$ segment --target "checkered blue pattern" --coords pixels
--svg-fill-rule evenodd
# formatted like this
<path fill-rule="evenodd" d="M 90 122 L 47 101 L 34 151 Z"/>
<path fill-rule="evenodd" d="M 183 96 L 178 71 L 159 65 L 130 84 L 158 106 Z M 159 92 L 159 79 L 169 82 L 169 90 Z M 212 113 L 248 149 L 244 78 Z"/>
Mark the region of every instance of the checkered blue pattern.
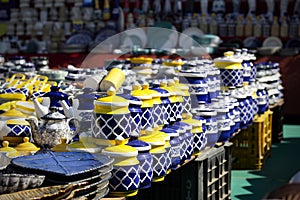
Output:
<path fill-rule="evenodd" d="M 183 96 L 183 106 L 182 104 L 183 109 L 182 113 L 190 113 L 191 111 L 191 97 L 189 96 Z"/>
<path fill-rule="evenodd" d="M 222 69 L 220 70 L 221 74 L 221 79 L 223 86 L 229 87 L 230 86 L 242 86 L 243 84 L 243 71 L 239 69 Z"/>
<path fill-rule="evenodd" d="M 27 137 L 31 138 L 31 129 L 29 125 L 10 124 L 5 125 L 10 129 L 10 132 L 6 135 L 12 137 L 18 136 L 19 137 Z"/>
<path fill-rule="evenodd" d="M 117 192 L 126 192 L 133 191 L 139 188 L 140 184 L 140 169 L 139 165 L 135 165 L 131 166 L 114 166 L 112 172 L 112 177 L 109 182 L 110 191 L 111 190 Z"/>
<path fill-rule="evenodd" d="M 142 130 L 146 130 L 148 128 L 153 128 L 154 126 L 153 110 L 153 108 L 142 108 L 142 113 L 141 124 L 141 128 Z"/>
<path fill-rule="evenodd" d="M 150 186 L 151 183 L 153 178 L 153 159 L 152 155 L 148 152 L 147 153 L 143 153 L 139 152 L 137 159 L 139 160 L 140 170 L 140 186 L 143 187 Z"/>
<path fill-rule="evenodd" d="M 166 152 L 164 153 L 156 153 L 152 154 L 153 156 L 153 177 L 157 177 L 164 176 L 166 173 L 167 169 L 167 165 L 166 161 L 167 157 L 167 153 Z"/>
<path fill-rule="evenodd" d="M 164 123 L 164 117 L 163 108 L 163 104 L 154 104 L 153 107 L 153 116 L 154 124 L 157 125 L 163 125 Z"/>

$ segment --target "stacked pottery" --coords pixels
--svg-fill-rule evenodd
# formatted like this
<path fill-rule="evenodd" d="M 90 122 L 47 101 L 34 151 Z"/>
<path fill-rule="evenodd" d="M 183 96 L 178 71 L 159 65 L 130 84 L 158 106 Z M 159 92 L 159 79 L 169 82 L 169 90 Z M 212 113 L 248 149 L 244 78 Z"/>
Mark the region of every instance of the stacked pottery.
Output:
<path fill-rule="evenodd" d="M 153 158 L 151 154 L 150 153 L 151 145 L 150 145 L 147 143 L 140 140 L 134 139 L 133 139 L 129 141 L 127 145 L 128 145 L 135 148 L 138 152 L 137 158 L 139 162 L 140 168 L 140 184 L 139 188 L 141 189 L 145 188 L 149 188 L 153 179 Z"/>
<path fill-rule="evenodd" d="M 116 95 L 116 92 L 114 88 L 110 88 L 107 92 L 107 96 L 102 97 L 97 99 L 94 103 L 94 112 L 91 125 L 92 127 L 92 137 L 96 139 L 105 140 L 125 140 L 129 138 L 131 133 L 131 115 L 129 109 L 128 110 L 129 102 L 125 99 Z"/>
<path fill-rule="evenodd" d="M 170 99 L 174 99 L 173 102 L 174 102 L 173 105 L 171 100 L 171 114 L 172 112 L 171 119 L 173 116 L 174 120 L 175 121 L 180 121 L 182 117 L 182 110 L 183 97 L 182 99 L 183 94 L 182 90 L 180 88 L 176 87 L 175 82 L 174 80 L 169 80 L 168 83 L 168 87 L 169 91 L 171 94 Z M 174 96 L 172 95 L 173 93 L 174 95 Z"/>
<path fill-rule="evenodd" d="M 110 194 L 112 196 L 132 196 L 136 195 L 140 186 L 140 164 L 137 158 L 138 152 L 135 148 L 121 143 L 114 146 L 107 147 L 102 150 L 102 154 L 109 156 L 114 159 L 113 165 L 112 176 L 109 182 Z"/>
<path fill-rule="evenodd" d="M 171 103 L 169 99 L 170 93 L 166 90 L 158 87 L 154 87 L 150 89 L 153 90 L 154 90 L 160 93 L 161 104 L 162 108 L 162 112 L 160 114 L 162 115 L 163 119 L 163 124 L 165 125 L 169 124 L 170 120 L 171 112 Z M 160 84 L 166 86 L 167 83 L 164 83 Z"/>
<path fill-rule="evenodd" d="M 197 98 L 198 104 L 204 104 L 208 102 L 208 85 L 206 80 L 207 76 L 207 72 L 203 70 L 199 69 L 195 70 L 196 69 L 186 69 L 185 70 L 181 70 L 180 69 L 179 76 L 184 78 L 188 81 L 188 85 L 190 89 L 190 93 L 191 95 L 195 95 Z"/>
<path fill-rule="evenodd" d="M 141 107 L 142 105 L 142 101 L 136 97 L 132 96 L 128 94 L 121 94 L 118 96 L 120 96 L 128 100 L 129 102 L 129 106 L 128 108 L 130 112 L 130 117 L 132 118 L 131 123 L 131 131 L 130 136 L 133 137 L 139 137 L 140 135 L 141 129 L 142 111 Z"/>
<path fill-rule="evenodd" d="M 224 100 L 219 100 L 221 101 L 214 101 L 211 106 L 211 108 L 217 112 L 217 117 L 216 115 L 218 125 L 218 129 L 220 133 L 220 136 L 218 140 L 219 142 L 223 142 L 228 141 L 231 135 L 230 119 L 229 114 L 229 108 L 224 105 Z"/>
<path fill-rule="evenodd" d="M 150 144 L 151 145 L 151 149 L 150 152 L 153 158 L 153 166 L 152 164 L 153 170 L 153 182 L 158 182 L 163 181 L 167 172 L 167 152 L 165 148 L 165 139 L 155 134 L 147 134 L 140 137 L 139 136 L 139 140 L 141 140 Z"/>
<path fill-rule="evenodd" d="M 147 129 L 151 129 L 154 127 L 153 108 L 153 102 L 151 93 L 147 90 L 141 90 L 141 86 L 137 84 L 135 85 L 133 85 L 131 95 L 141 100 L 142 102 L 141 108 L 142 112 L 141 121 L 141 133 L 143 134 Z"/>
<path fill-rule="evenodd" d="M 142 91 L 146 92 L 144 93 L 148 93 L 152 96 L 153 108 L 153 122 L 154 126 L 163 126 L 164 124 L 163 107 L 163 105 L 161 99 L 162 94 L 159 92 L 155 90 L 149 89 L 149 84 L 143 84 L 142 87 Z"/>
<path fill-rule="evenodd" d="M 248 124 L 248 112 L 249 107 L 247 99 L 247 95 L 243 92 L 241 91 L 235 90 L 230 94 L 233 96 L 237 99 L 238 103 L 238 109 L 240 116 L 240 128 L 243 129 L 247 128 Z"/>
<path fill-rule="evenodd" d="M 230 121 L 230 134 L 231 136 L 237 131 L 239 127 L 238 127 L 236 131 L 235 128 L 236 130 L 235 115 L 234 111 L 235 107 L 232 99 L 229 95 L 229 93 L 225 93 L 224 96 L 224 101 L 225 105 L 229 110 L 228 114 Z"/>
<path fill-rule="evenodd" d="M 160 131 L 165 133 L 169 135 L 170 136 L 170 140 L 169 142 L 171 146 L 170 149 L 171 164 L 169 168 L 174 170 L 175 169 L 179 166 L 180 162 L 180 154 L 181 144 L 179 140 L 179 134 L 176 130 L 169 128 L 164 128 L 161 130 Z"/>
<path fill-rule="evenodd" d="M 192 128 L 192 125 L 189 124 L 181 121 L 178 121 L 176 122 L 169 127 L 172 128 L 178 131 L 179 133 L 179 139 L 181 143 L 181 163 L 184 163 L 185 161 L 190 159 L 193 153 L 193 150 L 194 136 L 191 132 Z"/>
<path fill-rule="evenodd" d="M 197 155 L 199 154 L 202 149 L 203 151 L 204 146 L 204 142 L 205 134 L 202 129 L 202 124 L 200 120 L 197 120 L 192 118 L 192 114 L 188 113 L 183 116 L 183 118 L 182 122 L 186 123 L 191 125 L 192 127 L 191 133 L 193 134 L 193 152 L 196 156 Z"/>
<path fill-rule="evenodd" d="M 203 117 L 206 121 L 205 123 L 206 127 L 206 136 L 207 140 L 206 147 L 213 147 L 217 142 L 219 138 L 220 134 L 219 129 L 218 131 L 217 113 L 216 111 L 203 105 L 198 108 L 195 108 L 193 111 L 195 115 Z"/>
<path fill-rule="evenodd" d="M 230 51 L 224 53 L 224 57 L 220 57 L 215 59 L 214 60 L 215 65 L 220 69 L 220 72 L 222 84 L 225 88 L 233 86 L 234 87 L 238 87 L 243 85 L 243 68 L 241 64 L 243 60 L 239 57 L 234 55 L 234 52 Z"/>
<path fill-rule="evenodd" d="M 266 88 L 263 84 L 259 84 L 261 85 L 258 85 L 257 92 L 256 91 L 257 98 L 258 114 L 264 114 L 265 110 L 266 112 L 268 108 L 268 94 Z"/>
<path fill-rule="evenodd" d="M 188 85 L 181 83 L 179 83 L 179 80 L 176 76 L 174 79 L 175 83 L 175 87 L 181 90 L 182 92 L 182 100 L 183 98 L 182 107 L 182 114 L 189 113 L 191 112 L 191 99 L 189 91 L 189 89 Z"/>
<path fill-rule="evenodd" d="M 0 115 L 0 140 L 6 140 L 13 144 L 13 143 L 17 143 L 22 142 L 22 138 L 24 137 L 28 137 L 31 139 L 32 137 L 30 124 L 25 120 L 28 117 L 21 112 L 13 108 L 13 109 L 7 111 L 1 114 Z"/>
<path fill-rule="evenodd" d="M 257 69 L 255 64 L 254 64 L 256 60 L 255 52 L 252 50 L 248 50 L 249 61 L 250 67 L 251 65 L 250 81 L 251 82 L 255 82 L 256 80 Z"/>
<path fill-rule="evenodd" d="M 216 94 L 216 89 L 215 85 L 216 87 L 214 76 L 215 76 L 215 72 L 213 68 L 210 64 L 210 62 L 206 61 L 204 61 L 204 66 L 206 70 L 207 74 L 207 79 L 206 77 L 208 88 L 208 102 L 210 102 L 217 97 Z"/>

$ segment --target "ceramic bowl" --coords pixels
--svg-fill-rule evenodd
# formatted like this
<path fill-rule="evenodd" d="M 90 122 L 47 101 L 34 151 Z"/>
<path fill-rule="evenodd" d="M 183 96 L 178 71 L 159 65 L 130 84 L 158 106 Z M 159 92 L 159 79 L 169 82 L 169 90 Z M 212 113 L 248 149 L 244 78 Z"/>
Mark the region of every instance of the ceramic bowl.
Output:
<path fill-rule="evenodd" d="M 32 188 L 36 188 L 38 187 L 44 182 L 45 176 L 39 175 L 28 174 L 24 174 L 6 173 L 8 174 L 3 173 L 1 174 L 0 175 L 0 193 L 10 193 L 27 189 Z"/>

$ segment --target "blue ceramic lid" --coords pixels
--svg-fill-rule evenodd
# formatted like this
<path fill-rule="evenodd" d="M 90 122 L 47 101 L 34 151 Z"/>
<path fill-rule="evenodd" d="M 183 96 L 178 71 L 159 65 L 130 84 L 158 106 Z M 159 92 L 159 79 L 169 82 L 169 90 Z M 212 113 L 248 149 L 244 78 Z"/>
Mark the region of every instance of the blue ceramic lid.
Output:
<path fill-rule="evenodd" d="M 176 126 L 182 127 L 187 130 L 191 130 L 192 129 L 192 125 L 189 124 L 181 121 L 177 121 L 176 123 L 175 121 L 173 125 Z"/>
<path fill-rule="evenodd" d="M 149 151 L 151 149 L 151 145 L 146 142 L 139 140 L 131 140 L 126 144 L 128 145 L 135 148 L 136 149 L 140 152 L 143 151 Z"/>
<path fill-rule="evenodd" d="M 173 125 L 169 125 L 168 128 L 176 130 L 179 134 L 182 134 L 186 132 L 186 129 L 184 127 Z"/>
<path fill-rule="evenodd" d="M 93 154 L 86 152 L 58 152 L 46 151 L 44 152 L 29 156 L 25 156 L 14 158 L 11 162 L 13 166 L 23 170 L 33 171 L 38 174 L 42 174 L 57 175 L 61 177 L 68 177 L 75 176 L 100 170 L 101 168 L 112 165 L 114 160 L 108 156 L 97 154 Z"/>
<path fill-rule="evenodd" d="M 161 93 L 161 97 L 166 97 L 170 96 L 170 94 L 167 90 L 159 88 L 160 87 L 154 87 L 149 89 L 154 90 L 160 93 Z"/>
<path fill-rule="evenodd" d="M 179 133 L 175 130 L 167 127 L 160 130 L 160 131 L 168 134 L 172 137 L 178 137 L 179 135 Z"/>
<path fill-rule="evenodd" d="M 44 94 L 43 97 L 52 97 L 57 98 L 61 98 L 65 99 L 63 98 L 68 98 L 68 95 L 64 93 L 59 91 L 60 87 L 56 86 L 51 86 L 51 91 Z"/>

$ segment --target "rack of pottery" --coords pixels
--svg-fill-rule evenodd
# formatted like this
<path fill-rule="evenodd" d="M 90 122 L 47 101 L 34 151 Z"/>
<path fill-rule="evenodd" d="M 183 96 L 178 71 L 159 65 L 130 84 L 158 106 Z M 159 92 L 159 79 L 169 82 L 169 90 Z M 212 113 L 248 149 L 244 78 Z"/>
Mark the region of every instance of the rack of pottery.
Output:
<path fill-rule="evenodd" d="M 4 167 L 5 172 L 24 173 L 24 169 L 31 173 L 46 176 L 41 186 L 71 184 L 75 188 L 86 188 L 85 192 L 73 192 L 77 194 L 91 195 L 101 191 L 105 195 L 109 191 L 109 196 L 135 196 L 141 189 L 151 187 L 151 183 L 163 181 L 166 176 L 205 150 L 213 147 L 217 143 L 225 143 L 242 129 L 251 125 L 255 117 L 267 111 L 269 105 L 278 102 L 282 94 L 278 63 L 263 63 L 255 64 L 256 59 L 254 53 L 245 49 L 238 49 L 234 52 L 225 52 L 224 56 L 213 59 L 201 58 L 184 59 L 179 56 L 171 59 L 156 53 L 142 49 L 135 49 L 131 53 L 108 65 L 106 70 L 94 70 L 98 73 L 86 77 L 83 82 L 83 88 L 76 87 L 71 80 L 67 86 L 48 80 L 47 76 L 34 74 L 30 77 L 20 73 L 7 76 L 1 88 L 1 128 L 0 133 L 3 146 L 0 151 L 5 152 L 6 158 L 11 159 Z M 63 169 L 53 169 L 42 164 L 46 160 L 59 161 Z M 69 165 L 77 157 L 82 157 L 80 165 Z M 93 171 L 93 177 L 86 176 L 89 170 Z M 58 180 L 54 180 L 52 174 L 57 174 Z"/>

